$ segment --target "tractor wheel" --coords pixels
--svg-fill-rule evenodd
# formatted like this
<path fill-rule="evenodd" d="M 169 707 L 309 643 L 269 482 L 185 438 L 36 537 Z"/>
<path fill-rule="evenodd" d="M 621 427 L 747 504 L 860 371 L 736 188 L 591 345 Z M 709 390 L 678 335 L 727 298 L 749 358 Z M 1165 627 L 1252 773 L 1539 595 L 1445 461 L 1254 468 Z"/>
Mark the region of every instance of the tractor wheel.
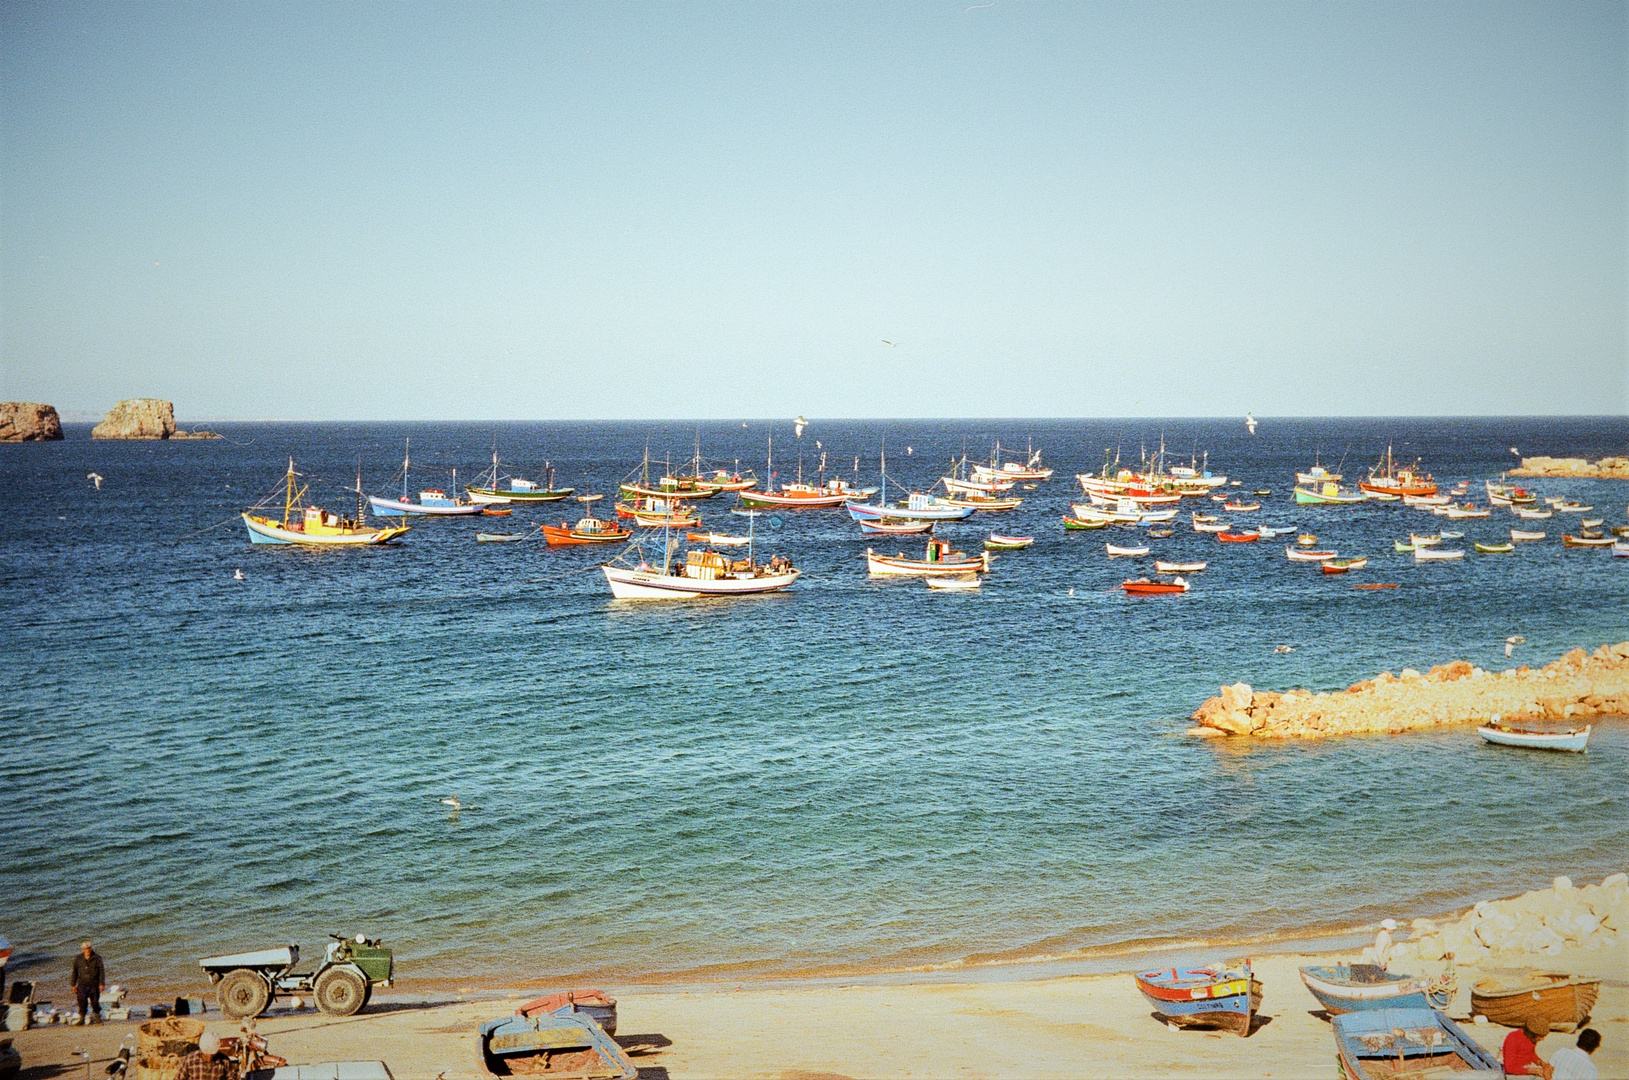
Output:
<path fill-rule="evenodd" d="M 223 978 L 218 989 L 218 1000 L 223 1013 L 233 1019 L 244 1019 L 261 1016 L 267 1009 L 271 999 L 270 990 L 264 978 L 254 971 L 247 969 L 235 969 Z"/>
<path fill-rule="evenodd" d="M 349 1016 L 359 1012 L 365 1003 L 367 980 L 356 972 L 342 967 L 335 967 L 323 972 L 314 983 L 314 995 L 318 1009 L 326 1014 L 338 1016 Z"/>

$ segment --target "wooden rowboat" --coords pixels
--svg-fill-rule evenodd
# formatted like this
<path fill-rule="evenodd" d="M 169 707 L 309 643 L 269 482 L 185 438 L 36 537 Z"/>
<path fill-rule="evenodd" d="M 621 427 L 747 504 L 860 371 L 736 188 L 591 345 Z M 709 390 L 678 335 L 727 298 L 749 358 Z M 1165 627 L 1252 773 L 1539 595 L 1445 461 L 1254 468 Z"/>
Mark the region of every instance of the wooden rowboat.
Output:
<path fill-rule="evenodd" d="M 476 542 L 486 543 L 497 542 L 517 542 L 528 538 L 528 534 L 500 534 L 481 532 L 476 532 Z"/>
<path fill-rule="evenodd" d="M 1015 550 L 1026 548 L 1034 543 L 1034 538 L 1025 536 L 1014 536 L 992 533 L 984 542 L 984 547 L 993 550 Z"/>
<path fill-rule="evenodd" d="M 1208 564 L 1202 561 L 1182 562 L 1170 562 L 1156 559 L 1155 567 L 1156 573 L 1167 574 L 1196 573 L 1203 571 Z"/>
<path fill-rule="evenodd" d="M 868 573 L 874 576 L 916 575 L 921 576 L 947 576 L 988 571 L 990 556 L 987 551 L 976 557 L 970 557 L 961 552 L 952 551 L 948 541 L 935 538 L 929 540 L 923 559 L 909 559 L 902 554 L 892 557 L 878 555 L 869 547 L 866 554 Z"/>
<path fill-rule="evenodd" d="M 1510 536 L 1513 541 L 1530 541 L 1543 540 L 1546 535 L 1545 531 L 1510 529 Z"/>
<path fill-rule="evenodd" d="M 512 508 L 501 508 L 490 506 L 483 506 L 480 513 L 484 516 L 510 516 L 513 512 Z"/>
<path fill-rule="evenodd" d="M 1515 551 L 1515 546 L 1512 542 L 1492 543 L 1475 542 L 1473 546 L 1478 553 L 1509 553 Z"/>
<path fill-rule="evenodd" d="M 1147 556 L 1151 549 L 1147 546 L 1129 547 L 1110 544 L 1105 544 L 1106 554 L 1111 557 L 1124 556 Z"/>
<path fill-rule="evenodd" d="M 977 590 L 980 586 L 980 579 L 976 573 L 967 573 L 951 576 L 926 576 L 925 583 L 930 589 L 943 590 Z"/>
<path fill-rule="evenodd" d="M 1338 553 L 1334 551 L 1328 551 L 1308 550 L 1286 546 L 1285 551 L 1287 559 L 1291 561 L 1314 562 L 1326 562 L 1336 558 Z"/>
<path fill-rule="evenodd" d="M 1238 533 L 1222 532 L 1216 534 L 1219 542 L 1226 543 L 1245 543 L 1254 542 L 1260 539 L 1259 533 Z"/>
<path fill-rule="evenodd" d="M 1422 1080 L 1455 1078 L 1501 1080 L 1504 1074 L 1497 1057 L 1483 1048 L 1444 1014 L 1430 1007 L 1380 1009 L 1335 1016 L 1332 1025 L 1341 1077 L 1345 1080 L 1377 1080 L 1407 1077 Z"/>
<path fill-rule="evenodd" d="M 1615 542 L 1613 536 L 1605 536 L 1573 535 L 1563 534 L 1563 545 L 1570 547 L 1599 547 L 1610 546 Z"/>
<path fill-rule="evenodd" d="M 1446 561 L 1463 559 L 1465 552 L 1461 549 L 1443 550 L 1432 547 L 1426 548 L 1415 548 L 1414 555 L 1416 562 L 1431 561 Z"/>
<path fill-rule="evenodd" d="M 752 538 L 749 536 L 737 536 L 715 533 L 699 533 L 687 530 L 686 539 L 690 541 L 715 546 L 737 547 L 750 545 Z"/>
<path fill-rule="evenodd" d="M 1583 729 L 1569 728 L 1563 731 L 1529 728 L 1494 723 L 1480 727 L 1477 731 L 1484 741 L 1501 745 L 1524 748 L 1573 752 L 1585 752 L 1592 726 L 1587 726 Z"/>
<path fill-rule="evenodd" d="M 1321 569 L 1324 574 L 1340 574 L 1365 567 L 1368 562 L 1367 556 L 1347 559 L 1333 559 L 1323 562 Z"/>
<path fill-rule="evenodd" d="M 1262 984 L 1253 977 L 1249 962 L 1245 961 L 1240 970 L 1229 970 L 1221 967 L 1181 969 L 1177 968 L 1135 973 L 1133 977 L 1138 989 L 1166 1023 L 1174 1027 L 1218 1029 L 1246 1036 L 1250 1033 L 1253 1018 L 1262 998 Z"/>
<path fill-rule="evenodd" d="M 1145 578 L 1125 581 L 1121 584 L 1124 591 L 1132 595 L 1152 595 L 1186 593 L 1191 588 L 1184 578 L 1179 576 L 1170 581 L 1156 581 Z"/>
<path fill-rule="evenodd" d="M 1107 520 L 1084 520 L 1073 517 L 1064 517 L 1062 520 L 1064 529 L 1071 531 L 1095 530 L 1104 528 L 1109 524 Z"/>
<path fill-rule="evenodd" d="M 1325 1010 L 1334 1015 L 1394 1008 L 1411 1008 L 1446 1007 L 1452 1000 L 1456 983 L 1452 969 L 1435 979 L 1393 973 L 1372 964 L 1338 964 L 1329 966 L 1306 966 L 1299 969 L 1303 982 Z"/>
<path fill-rule="evenodd" d="M 918 521 L 907 521 L 865 520 L 856 521 L 862 535 L 912 535 L 932 532 L 935 524 L 932 520 Z"/>
<path fill-rule="evenodd" d="M 1600 980 L 1548 972 L 1530 972 L 1518 974 L 1494 976 L 1477 981 L 1472 987 L 1471 1014 L 1486 1016 L 1491 1022 L 1514 1028 L 1523 1027 L 1536 1020 L 1541 1025 L 1547 1024 L 1549 1029 L 1570 1032 L 1583 1027 L 1589 1018 L 1599 995 Z"/>

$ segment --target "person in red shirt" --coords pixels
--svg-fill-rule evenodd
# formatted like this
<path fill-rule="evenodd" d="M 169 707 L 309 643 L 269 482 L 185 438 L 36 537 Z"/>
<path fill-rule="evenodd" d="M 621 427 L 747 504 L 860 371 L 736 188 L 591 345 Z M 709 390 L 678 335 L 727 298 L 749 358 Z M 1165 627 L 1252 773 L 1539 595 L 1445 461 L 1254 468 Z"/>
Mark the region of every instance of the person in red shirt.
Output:
<path fill-rule="evenodd" d="M 1547 1034 L 1547 1025 L 1530 1019 L 1523 1028 L 1510 1032 L 1503 1045 L 1503 1069 L 1506 1077 L 1525 1080 L 1529 1077 L 1538 1076 L 1549 1080 L 1551 1068 L 1538 1056 L 1537 1045 Z"/>

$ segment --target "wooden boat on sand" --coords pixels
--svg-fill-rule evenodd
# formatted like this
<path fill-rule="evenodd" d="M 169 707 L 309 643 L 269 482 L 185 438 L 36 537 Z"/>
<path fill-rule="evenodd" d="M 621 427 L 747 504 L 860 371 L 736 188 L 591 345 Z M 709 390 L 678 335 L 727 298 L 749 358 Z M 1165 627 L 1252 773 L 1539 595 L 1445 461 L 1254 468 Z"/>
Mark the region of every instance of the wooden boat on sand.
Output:
<path fill-rule="evenodd" d="M 1299 969 L 1303 982 L 1325 1010 L 1334 1015 L 1353 1012 L 1398 1008 L 1447 1008 L 1458 986 L 1452 969 L 1436 979 L 1393 973 L 1373 964 L 1338 964 L 1329 966 L 1306 966 Z"/>
<path fill-rule="evenodd" d="M 1564 730 L 1532 728 L 1495 723 L 1479 727 L 1478 732 L 1484 741 L 1500 745 L 1533 749 L 1579 752 L 1585 752 L 1592 727 L 1588 725 L 1581 730 L 1570 727 Z"/>
<path fill-rule="evenodd" d="M 1523 1027 L 1534 1020 L 1554 1031 L 1574 1031 L 1584 1026 L 1590 1018 L 1599 994 L 1600 980 L 1549 972 L 1527 972 L 1516 974 L 1499 974 L 1477 981 L 1471 988 L 1471 1014 L 1486 1016 L 1491 1022 L 1514 1028 Z"/>
<path fill-rule="evenodd" d="M 1138 989 L 1166 1023 L 1176 1027 L 1219 1029 L 1247 1037 L 1262 996 L 1262 984 L 1254 978 L 1249 961 L 1236 970 L 1221 967 L 1199 968 L 1175 968 L 1135 973 L 1133 977 Z"/>
<path fill-rule="evenodd" d="M 517 1008 L 516 1015 L 522 1017 L 553 1015 L 582 1014 L 593 1020 L 609 1035 L 614 1036 L 617 1029 L 617 1000 L 598 989 L 578 989 L 551 994 L 526 1003 Z"/>
<path fill-rule="evenodd" d="M 546 541 L 551 546 L 565 546 L 610 543 L 624 541 L 631 537 L 632 531 L 619 526 L 615 520 L 601 519 L 591 515 L 580 519 L 572 526 L 563 521 L 559 526 L 544 525 L 540 527 Z"/>
<path fill-rule="evenodd" d="M 1387 1080 L 1406 1077 L 1412 1080 L 1448 1080 L 1452 1078 L 1501 1080 L 1504 1074 L 1497 1057 L 1477 1043 L 1443 1013 L 1427 1007 L 1389 1008 L 1336 1016 L 1332 1024 L 1341 1076 L 1346 1080 Z"/>
<path fill-rule="evenodd" d="M 535 1016 L 510 1016 L 484 1022 L 479 1028 L 477 1042 L 480 1074 L 487 1077 L 532 1076 L 571 1078 L 575 1080 L 635 1080 L 639 1073 L 620 1046 L 588 1016 L 580 1014 L 546 1014 Z"/>

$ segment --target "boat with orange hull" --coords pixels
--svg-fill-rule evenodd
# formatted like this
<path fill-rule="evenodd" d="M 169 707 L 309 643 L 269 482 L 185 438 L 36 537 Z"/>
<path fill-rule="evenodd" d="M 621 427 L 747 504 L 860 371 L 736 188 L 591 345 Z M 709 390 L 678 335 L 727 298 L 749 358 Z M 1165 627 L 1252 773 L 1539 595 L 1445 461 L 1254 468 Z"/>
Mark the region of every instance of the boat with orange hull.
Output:
<path fill-rule="evenodd" d="M 542 525 L 541 529 L 548 546 L 566 546 L 611 543 L 628 540 L 633 532 L 620 527 L 615 521 L 593 517 L 580 519 L 574 526 L 563 522 L 558 526 Z"/>
<path fill-rule="evenodd" d="M 1155 595 L 1184 593 L 1190 590 L 1189 583 L 1182 577 L 1178 576 L 1170 581 L 1158 581 L 1145 578 L 1121 582 L 1124 592 L 1133 595 Z"/>
<path fill-rule="evenodd" d="M 1222 532 L 1215 534 L 1219 542 L 1226 543 L 1247 543 L 1259 541 L 1260 537 L 1259 533 L 1241 533 Z"/>
<path fill-rule="evenodd" d="M 1432 496 L 1438 492 L 1438 486 L 1429 473 L 1420 473 L 1417 463 L 1410 467 L 1398 466 L 1392 455 L 1392 448 L 1388 446 L 1385 456 L 1370 472 L 1369 477 L 1359 483 L 1360 490 L 1374 495 L 1398 498 L 1409 497 Z"/>
<path fill-rule="evenodd" d="M 1533 972 L 1516 975 L 1497 975 L 1477 981 L 1471 989 L 1471 1010 L 1473 1015 L 1486 1016 L 1489 1021 L 1508 1027 L 1522 1027 L 1534 1022 L 1553 1031 L 1572 1031 L 1586 1025 L 1596 1004 L 1601 983 L 1599 979 L 1547 972 Z"/>

